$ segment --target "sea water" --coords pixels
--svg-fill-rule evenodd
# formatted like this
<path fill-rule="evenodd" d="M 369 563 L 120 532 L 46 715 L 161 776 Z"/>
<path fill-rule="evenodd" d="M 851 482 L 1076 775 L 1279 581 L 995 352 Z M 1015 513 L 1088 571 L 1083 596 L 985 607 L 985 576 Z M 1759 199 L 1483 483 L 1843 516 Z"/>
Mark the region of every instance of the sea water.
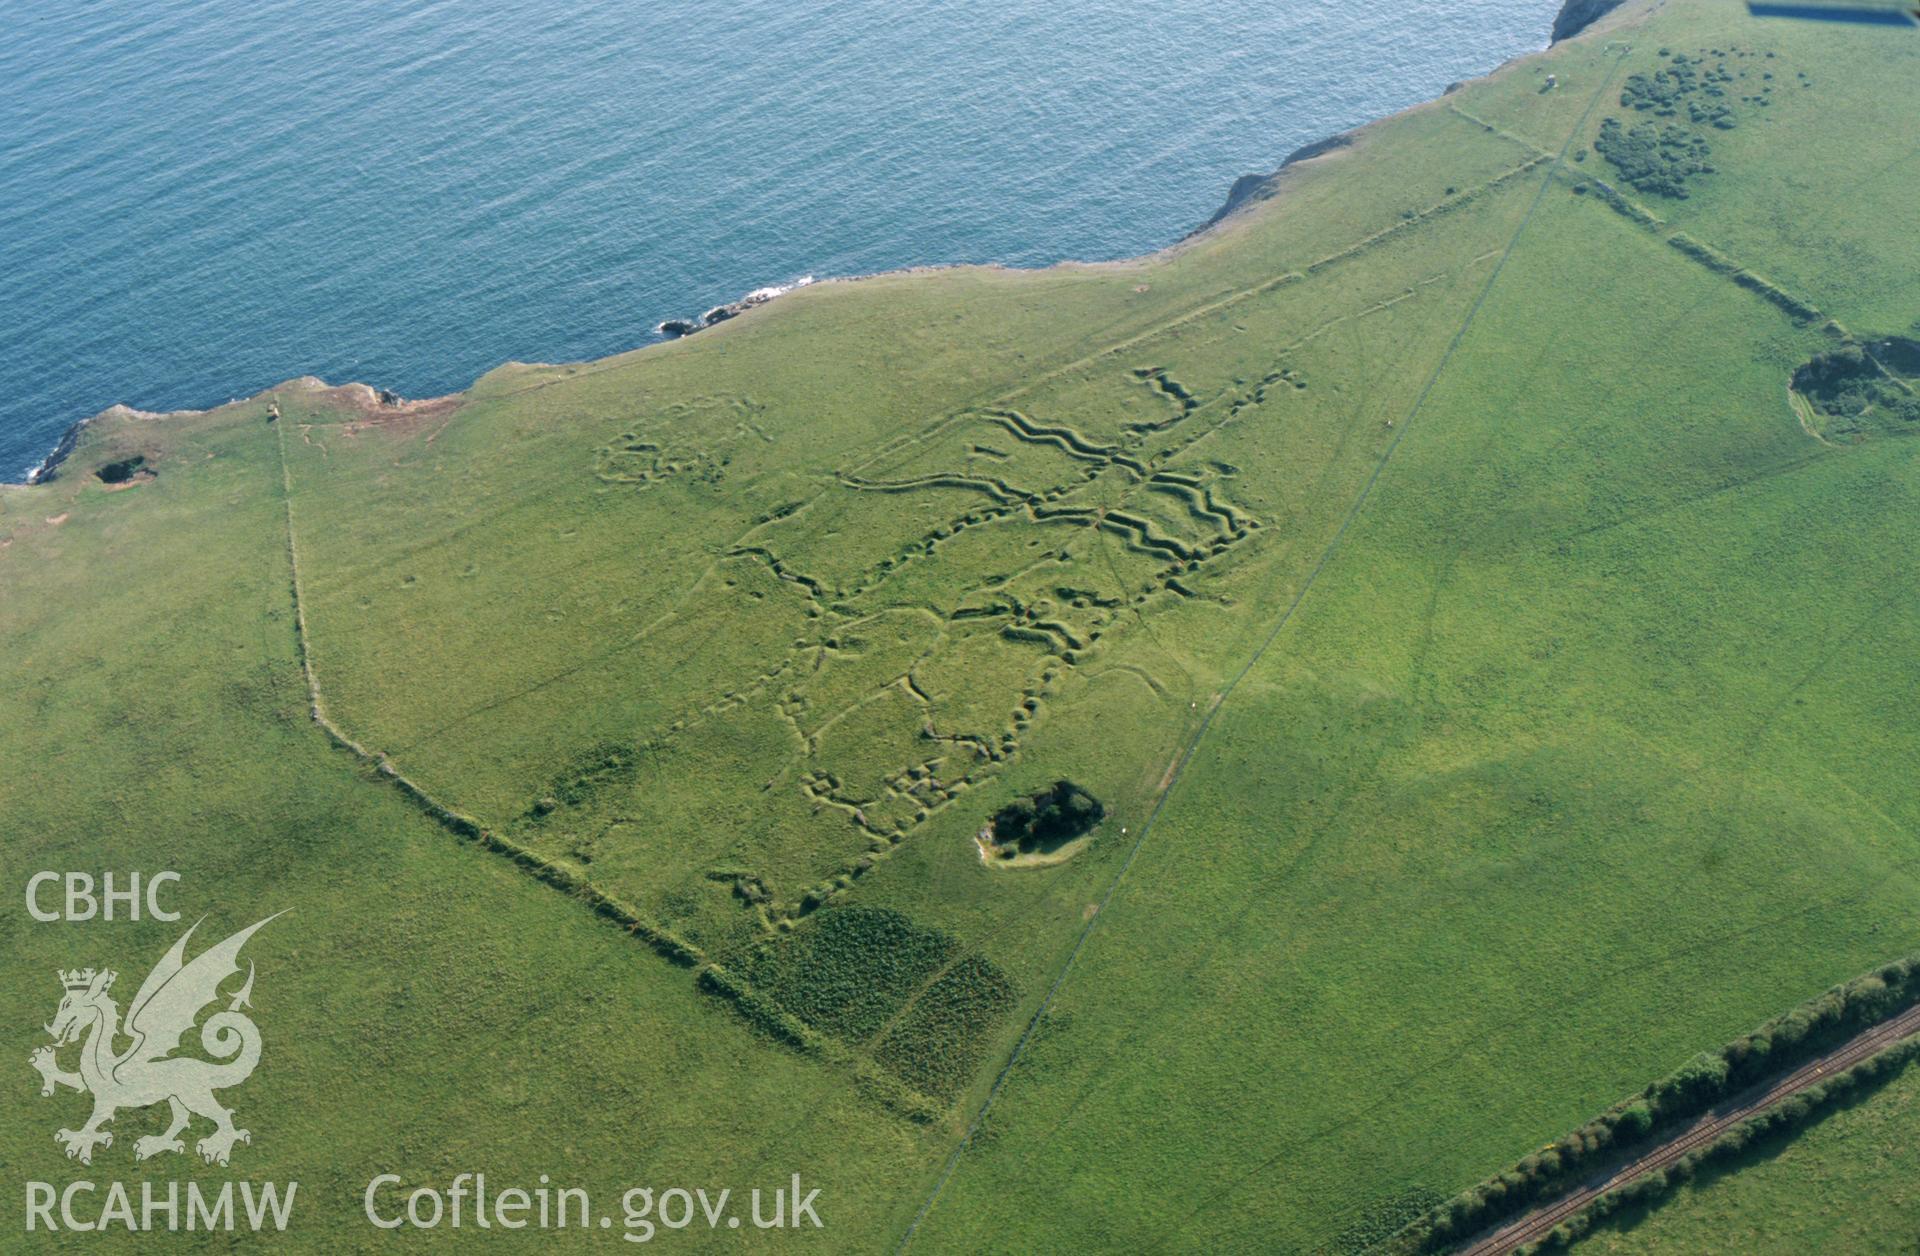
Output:
<path fill-rule="evenodd" d="M 21 478 L 72 421 L 118 401 L 149 410 L 205 407 L 305 373 L 423 396 L 458 389 L 501 361 L 584 359 L 647 343 L 660 319 L 692 315 L 758 287 L 921 264 L 1111 259 L 1166 246 L 1208 218 L 1239 174 L 1270 170 L 1294 147 L 1439 94 L 1447 84 L 1544 45 L 1559 0 L 1435 0 L 1412 6 L 1345 0 L 620 0 L 0 0 L 0 449 L 0 478 Z"/>

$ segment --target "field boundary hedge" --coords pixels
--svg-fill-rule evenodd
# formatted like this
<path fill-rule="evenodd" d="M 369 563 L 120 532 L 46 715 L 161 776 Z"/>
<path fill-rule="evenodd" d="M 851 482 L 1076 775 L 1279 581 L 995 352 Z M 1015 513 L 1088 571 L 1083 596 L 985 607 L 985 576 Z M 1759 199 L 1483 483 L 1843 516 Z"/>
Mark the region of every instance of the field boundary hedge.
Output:
<path fill-rule="evenodd" d="M 1920 1037 L 1910 1037 L 1883 1049 L 1850 1068 L 1785 1099 L 1728 1130 L 1709 1143 L 1686 1154 L 1664 1169 L 1654 1170 L 1597 1197 L 1587 1207 L 1567 1218 L 1537 1243 L 1514 1248 L 1514 1256 L 1566 1249 L 1608 1217 L 1628 1207 L 1656 1208 L 1693 1177 L 1700 1167 L 1717 1161 L 1732 1160 L 1765 1139 L 1783 1137 L 1811 1124 L 1833 1105 L 1853 1093 L 1889 1081 L 1920 1055 Z"/>
<path fill-rule="evenodd" d="M 1920 953 L 1891 962 L 1822 993 L 1712 1051 L 1704 1052 L 1552 1143 L 1438 1205 L 1382 1245 L 1381 1251 L 1401 1256 L 1441 1252 L 1576 1187 L 1605 1164 L 1631 1161 L 1631 1153 L 1657 1145 L 1663 1136 L 1768 1077 L 1779 1075 L 1920 1002 Z M 1805 1099 L 1803 1091 L 1762 1116 L 1769 1117 Z M 1896 1050 L 1913 1050 L 1904 1042 Z"/>
<path fill-rule="evenodd" d="M 423 814 L 455 836 L 504 857 L 532 877 L 583 902 L 599 916 L 615 924 L 678 967 L 697 970 L 695 988 L 732 1008 L 754 1031 L 799 1053 L 819 1057 L 849 1070 L 857 1090 L 892 1113 L 921 1126 L 938 1122 L 946 1108 L 882 1069 L 874 1060 L 846 1049 L 780 1007 L 738 975 L 713 961 L 696 945 L 641 914 L 637 908 L 596 888 L 581 873 L 483 825 L 479 820 L 448 805 L 401 771 L 386 754 L 371 749 L 344 731 L 328 717 L 311 653 L 303 600 L 293 506 L 292 478 L 282 431 L 275 430 L 281 464 L 296 655 L 306 687 L 309 718 L 333 743 L 398 791 Z"/>

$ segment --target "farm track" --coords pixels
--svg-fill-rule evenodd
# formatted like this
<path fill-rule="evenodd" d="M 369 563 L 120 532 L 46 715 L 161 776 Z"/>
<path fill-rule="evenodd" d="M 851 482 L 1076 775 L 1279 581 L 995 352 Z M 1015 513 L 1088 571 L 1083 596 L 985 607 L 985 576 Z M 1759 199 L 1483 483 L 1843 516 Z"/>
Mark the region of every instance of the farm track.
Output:
<path fill-rule="evenodd" d="M 1538 210 L 1575 141 L 1584 130 L 1632 48 L 1623 45 L 1557 155 L 1534 157 L 1504 178 L 1545 166 L 1545 172 L 1524 215 L 1502 248 L 1488 276 L 1393 435 L 1341 519 L 1329 541 L 1257 648 L 1212 698 L 1198 725 L 1177 755 L 1152 808 L 1090 918 L 1084 926 L 921 1205 L 893 1248 L 897 1254 L 910 1247 L 921 1225 L 937 1203 L 1069 976 L 1195 755 L 1206 738 L 1220 709 L 1281 635 L 1338 552 L 1398 448 L 1459 349 Z M 1307 268 L 1311 274 L 1350 252 L 1370 246 L 1378 236 Z M 1288 281 L 1283 276 L 1246 290 L 1250 293 Z"/>
<path fill-rule="evenodd" d="M 1508 136 L 1529 149 L 1529 159 L 1503 172 L 1479 188 L 1471 189 L 1461 196 L 1450 196 L 1438 205 L 1430 208 L 1407 222 L 1397 223 L 1354 244 L 1308 264 L 1304 271 L 1287 273 L 1270 278 L 1246 288 L 1232 292 L 1156 324 L 1141 332 L 1047 373 L 1039 379 L 1031 379 L 997 398 L 1003 404 L 1031 391 L 1040 383 L 1060 376 L 1129 348 L 1137 346 L 1208 315 L 1213 314 L 1284 284 L 1298 281 L 1305 275 L 1316 274 L 1388 239 L 1405 232 L 1437 214 L 1447 212 L 1489 188 L 1503 184 L 1546 166 L 1549 178 L 1537 194 L 1521 225 L 1520 231 L 1533 216 L 1533 209 L 1538 207 L 1540 199 L 1564 161 L 1565 148 L 1558 156 L 1540 149 L 1516 137 Z M 289 560 L 293 569 L 294 601 L 296 631 L 300 639 L 302 668 L 309 692 L 312 718 L 333 741 L 350 752 L 364 763 L 374 768 L 405 793 L 430 814 L 441 820 L 443 824 L 464 836 L 473 836 L 468 830 L 477 830 L 482 841 L 533 869 L 545 870 L 546 861 L 516 848 L 502 849 L 502 841 L 459 812 L 445 806 L 410 779 L 402 775 L 385 753 L 371 751 L 351 738 L 328 718 L 323 708 L 318 678 L 315 674 L 309 646 L 304 601 L 301 595 L 301 573 L 298 566 L 298 556 L 294 538 L 294 528 L 291 479 L 284 442 L 284 433 L 277 436 L 281 442 L 280 455 L 282 466 L 283 490 L 286 496 Z M 1327 550 L 1309 574 L 1306 582 L 1255 655 L 1223 693 L 1215 695 L 1199 728 L 1188 745 L 1184 754 L 1178 755 L 1163 787 L 1160 802 L 1164 803 L 1166 796 L 1177 783 L 1178 779 L 1206 732 L 1214 714 L 1225 697 L 1253 665 L 1291 618 L 1300 601 L 1305 595 L 1339 543 L 1353 517 L 1367 498 L 1385 463 L 1391 454 L 1406 426 L 1420 409 L 1439 374 L 1437 369 L 1434 378 L 1430 380 L 1406 418 L 1407 422 L 1393 438 L 1387 451 L 1373 471 Z M 1133 473 L 1136 479 L 1145 481 L 1157 479 L 1151 473 L 1151 468 L 1134 462 L 1124 456 L 1121 445 L 1104 445 L 1089 440 L 1073 428 L 1048 426 L 1035 422 L 1018 411 L 988 411 L 972 413 L 972 417 L 986 417 L 996 421 L 1014 437 L 1030 443 L 1056 444 L 1067 457 L 1097 462 L 1111 466 L 1116 465 Z M 992 477 L 965 476 L 954 473 L 939 473 L 905 481 L 865 480 L 842 469 L 837 478 L 847 487 L 883 492 L 904 492 L 924 488 L 961 488 L 983 493 L 1001 506 L 1023 504 L 1022 499 L 1030 499 L 1036 495 L 1024 492 Z M 1122 512 L 1102 510 L 1098 513 L 1096 526 L 1101 530 L 1120 536 L 1134 548 L 1161 558 L 1169 558 L 1177 562 L 1200 560 L 1206 556 L 1204 552 L 1186 547 L 1174 540 L 1159 538 L 1148 521 Z M 1210 492 L 1197 485 L 1183 485 L 1174 480 L 1169 482 L 1150 484 L 1147 490 L 1161 492 L 1185 499 L 1195 515 L 1217 527 L 1223 527 L 1230 536 L 1236 531 L 1237 515 L 1231 506 L 1222 509 L 1215 502 Z M 1206 402 L 1166 375 L 1163 368 L 1148 373 L 1135 371 L 1145 385 L 1161 395 L 1180 412 L 1163 423 L 1148 425 L 1145 430 L 1156 431 L 1176 425 L 1187 418 L 1195 411 L 1205 408 Z M 1440 364 L 1443 369 L 1478 310 L 1499 274 L 1519 235 L 1517 230 L 1514 239 L 1509 241 L 1504 251 L 1491 251 L 1474 260 L 1477 262 L 1497 257 L 1497 261 L 1478 299 L 1473 305 Z M 498 394 L 496 398 L 530 392 L 601 370 L 614 370 L 626 364 L 622 362 L 610 361 L 604 365 L 588 368 L 557 379 L 546 379 Z M 1232 420 L 1243 405 L 1260 401 L 1267 385 L 1276 383 L 1276 377 L 1270 377 L 1251 398 L 1242 398 L 1234 402 L 1225 418 L 1191 437 L 1184 445 L 1188 445 L 1211 434 Z M 543 686 L 553 680 L 562 679 L 628 648 L 646 637 L 646 629 L 633 638 L 581 664 L 566 670 L 561 676 L 542 682 Z M 925 439 L 930 432 L 942 429 L 959 419 L 969 418 L 970 408 L 963 408 L 936 422 L 928 429 L 904 439 L 910 445 Z M 1353 314 L 1343 315 L 1333 320 L 1329 326 L 1388 307 L 1406 299 L 1406 295 L 1397 297 Z M 1143 829 L 1120 874 L 1108 888 L 1109 897 L 1129 866 L 1152 825 L 1151 819 Z M 756 547 L 743 547 L 735 553 L 756 552 L 774 566 L 776 572 L 782 574 L 778 559 L 769 551 Z M 1077 640 L 1063 631 L 1064 641 L 1057 644 L 1068 650 L 1083 648 L 1089 643 Z M 816 597 L 824 594 L 817 582 L 803 577 L 785 576 L 807 586 Z M 865 467 L 888 456 L 889 448 L 883 448 L 856 465 Z M 577 886 L 571 883 L 573 878 L 569 877 L 564 881 L 556 882 L 560 887 L 577 893 L 588 888 L 584 884 Z M 625 904 L 615 904 L 609 901 L 607 905 L 619 908 L 616 919 L 633 914 L 632 909 Z M 784 666 L 756 679 L 761 683 L 770 682 L 786 670 Z M 523 695 L 517 694 L 486 705 L 483 710 Z M 1042 630 L 1053 630 L 1058 626 L 1048 623 L 1040 623 L 1034 626 Z M 1169 581 L 1170 587 L 1177 593 L 1188 595 L 1187 590 Z M 477 712 L 470 712 L 446 726 L 451 728 Z M 1322 327 L 1311 333 L 1300 342 L 1311 339 L 1328 328 Z M 926 697 L 912 690 L 909 676 L 909 692 L 925 703 Z M 1055 983 L 1055 990 L 1067 974 L 1063 968 Z M 894 678 L 884 688 L 890 688 L 901 684 L 900 678 Z M 401 753 L 414 748 L 415 742 L 398 748 Z M 704 712 L 712 715 L 714 707 L 707 707 Z M 1467 121 L 1479 123 L 1480 120 L 1468 117 Z M 435 730 L 429 737 L 436 736 L 442 730 Z M 1080 946 L 1076 944 L 1073 952 L 1077 955 Z M 1048 992 L 1048 1002 L 1051 1002 L 1053 991 Z M 727 699 L 734 699 L 736 695 L 729 693 Z M 1068 959 L 1067 968 L 1071 968 L 1072 960 Z M 1086 934 L 1082 933 L 1080 941 L 1084 942 Z M 927 543 L 929 553 L 933 541 Z M 1157 804 L 1155 810 L 1156 817 L 1160 808 Z M 960 1147 L 966 1146 L 964 1138 Z M 730 705 L 724 701 L 721 706 Z M 1021 1046 L 1026 1042 L 1023 1036 Z M 910 1227 L 908 1237 L 913 1233 Z M 994 1090 L 999 1088 L 997 1081 Z M 1034 512 L 1036 522 L 1038 513 Z"/>
<path fill-rule="evenodd" d="M 1920 1030 L 1920 1005 L 1868 1030 L 1771 1084 L 1761 1083 L 1730 1103 L 1710 1111 L 1657 1148 L 1610 1173 L 1590 1178 L 1573 1192 L 1548 1205 L 1543 1206 L 1457 1250 L 1460 1256 L 1498 1256 L 1542 1237 L 1606 1193 L 1674 1163 L 1689 1152 L 1704 1147 L 1735 1126 L 1816 1083 L 1856 1065 Z"/>

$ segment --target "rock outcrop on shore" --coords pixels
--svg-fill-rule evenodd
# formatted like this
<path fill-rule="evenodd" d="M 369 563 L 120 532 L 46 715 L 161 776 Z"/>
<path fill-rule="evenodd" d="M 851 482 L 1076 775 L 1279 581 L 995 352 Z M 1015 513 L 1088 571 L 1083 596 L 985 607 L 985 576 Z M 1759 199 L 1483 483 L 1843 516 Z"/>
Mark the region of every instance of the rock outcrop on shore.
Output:
<path fill-rule="evenodd" d="M 656 325 L 656 333 L 669 338 L 679 338 L 731 319 L 758 305 L 764 304 L 796 288 L 806 286 L 816 281 L 810 274 L 789 284 L 759 288 L 734 301 L 713 307 L 696 319 L 668 319 Z"/>
<path fill-rule="evenodd" d="M 27 473 L 25 483 L 31 485 L 47 483 L 56 478 L 59 469 L 77 445 L 81 433 L 90 419 L 81 419 L 73 424 L 65 431 L 53 450 L 35 467 Z"/>
<path fill-rule="evenodd" d="M 1353 131 L 1336 134 L 1303 146 L 1288 155 L 1277 169 L 1269 173 L 1243 175 L 1234 182 L 1223 205 L 1203 224 L 1188 235 L 1189 239 L 1210 229 L 1247 204 L 1268 198 L 1277 191 L 1279 176 L 1290 166 L 1351 145 Z M 1565 0 L 1551 27 L 1551 42 L 1558 43 L 1575 36 L 1623 4 L 1626 0 Z M 1458 81 L 1448 85 L 1443 94 L 1450 94 L 1465 85 Z"/>
<path fill-rule="evenodd" d="M 1247 203 L 1265 199 L 1273 193 L 1276 179 L 1290 166 L 1349 146 L 1352 142 L 1352 132 L 1342 132 L 1302 146 L 1286 156 L 1277 170 L 1266 174 L 1246 174 L 1237 179 L 1231 187 L 1226 201 L 1218 211 L 1190 235 L 1197 235 L 1216 225 Z"/>
<path fill-rule="evenodd" d="M 1593 23 L 1619 7 L 1625 0 L 1566 0 L 1555 19 L 1551 34 L 1552 42 L 1558 43 L 1578 35 Z"/>

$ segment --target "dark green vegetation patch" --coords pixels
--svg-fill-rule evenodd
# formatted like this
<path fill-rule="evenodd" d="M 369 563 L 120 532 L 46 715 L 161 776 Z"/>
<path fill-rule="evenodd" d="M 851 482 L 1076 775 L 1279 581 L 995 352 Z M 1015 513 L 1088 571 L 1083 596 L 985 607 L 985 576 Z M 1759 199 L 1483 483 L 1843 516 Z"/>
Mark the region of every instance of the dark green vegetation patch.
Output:
<path fill-rule="evenodd" d="M 1594 147 L 1638 190 L 1684 200 L 1688 195 L 1686 184 L 1689 178 L 1715 170 L 1708 159 L 1712 152 L 1705 138 L 1681 126 L 1640 123 L 1628 129 L 1613 117 L 1604 121 Z"/>
<path fill-rule="evenodd" d="M 1000 857 L 1048 852 L 1090 832 L 1105 815 L 1105 807 L 1086 790 L 1063 778 L 1035 795 L 1016 799 L 995 813 L 991 821 L 992 840 Z"/>
<path fill-rule="evenodd" d="M 1751 70 L 1731 66 L 1727 58 L 1743 61 L 1752 54 L 1737 48 L 1696 55 L 1662 50 L 1669 63 L 1653 72 L 1629 75 L 1620 94 L 1621 107 L 1668 122 L 1647 121 L 1628 125 L 1616 118 L 1606 118 L 1594 146 L 1637 191 L 1686 200 L 1689 180 L 1713 172 L 1711 145 L 1697 128 L 1733 129 L 1740 123 L 1736 105 L 1770 106 L 1773 98 L 1773 72 L 1760 70 L 1756 81 Z"/>
<path fill-rule="evenodd" d="M 948 936 L 916 925 L 896 910 L 855 905 L 821 910 L 788 937 L 767 942 L 755 954 L 748 969 L 749 978 L 781 1005 L 810 1024 L 844 1038 L 859 1041 L 874 1035 L 953 953 L 956 943 Z"/>
<path fill-rule="evenodd" d="M 100 467 L 96 473 L 97 478 L 108 485 L 126 483 L 145 468 L 146 460 L 142 454 L 110 462 Z"/>
<path fill-rule="evenodd" d="M 1690 59 L 1684 54 L 1673 54 L 1670 66 L 1650 74 L 1634 74 L 1628 78 L 1620 98 L 1623 106 L 1662 117 L 1677 117 L 1684 109 L 1691 122 L 1709 124 L 1731 130 L 1736 124 L 1731 107 L 1725 103 L 1728 88 L 1736 82 L 1736 75 L 1723 63 L 1704 69 L 1705 59 Z M 1763 94 L 1770 95 L 1771 87 L 1764 87 Z"/>
<path fill-rule="evenodd" d="M 793 933 L 759 944 L 745 965 L 748 979 L 780 1006 L 806 1023 L 854 1044 L 872 1043 L 874 1057 L 912 1087 L 941 1098 L 951 1098 L 963 1087 L 985 1050 L 990 1033 L 1014 1005 L 1015 985 L 996 965 L 978 953 L 966 954 L 952 936 L 918 925 L 892 909 L 853 905 L 823 909 L 809 917 Z"/>
<path fill-rule="evenodd" d="M 1017 992 L 1008 977 L 985 957 L 975 953 L 962 958 L 933 982 L 875 1047 L 876 1058 L 915 1088 L 945 1100 L 957 1096 L 983 1057 L 991 1030 L 1013 1006 Z"/>
<path fill-rule="evenodd" d="M 1818 354 L 1793 372 L 1790 385 L 1795 393 L 1828 422 L 1823 425 L 1828 435 L 1859 440 L 1874 433 L 1902 433 L 1920 430 L 1920 392 L 1910 378 L 1920 366 L 1920 343 L 1900 338 L 1889 338 L 1865 345 L 1849 344 L 1829 352 Z"/>

